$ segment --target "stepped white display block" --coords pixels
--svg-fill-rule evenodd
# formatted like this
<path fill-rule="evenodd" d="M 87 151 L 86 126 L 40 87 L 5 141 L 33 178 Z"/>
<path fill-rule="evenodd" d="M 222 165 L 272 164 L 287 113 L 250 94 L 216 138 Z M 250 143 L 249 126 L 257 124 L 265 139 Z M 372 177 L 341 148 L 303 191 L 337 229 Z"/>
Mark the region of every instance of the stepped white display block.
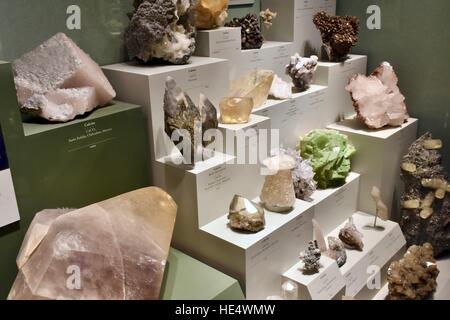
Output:
<path fill-rule="evenodd" d="M 356 212 L 352 217 L 357 228 L 363 235 L 364 248 L 362 252 L 354 250 L 347 250 L 347 261 L 340 269 L 346 281 L 346 288 L 345 295 L 349 297 L 362 298 L 371 298 L 375 296 L 382 285 L 384 280 L 382 275 L 385 275 L 385 271 L 391 261 L 402 255 L 406 244 L 406 241 L 398 224 L 391 221 L 378 221 L 377 225 L 383 227 L 383 229 L 376 229 L 372 228 L 374 221 L 374 216 L 361 212 Z M 345 226 L 346 221 L 329 234 L 329 236 L 338 237 L 340 230 Z M 379 277 L 378 284 L 380 287 L 377 287 L 377 280 L 373 277 Z"/>
<path fill-rule="evenodd" d="M 228 67 L 228 61 L 221 59 L 198 57 L 192 57 L 190 63 L 186 65 L 155 65 L 151 66 L 138 64 L 134 62 L 116 64 L 103 67 L 104 72 L 117 92 L 117 97 L 122 100 L 142 105 L 147 118 L 151 159 L 158 159 L 167 156 L 167 151 L 162 145 L 164 134 L 164 111 L 163 106 L 166 78 L 169 76 L 175 79 L 179 87 L 189 94 L 194 103 L 198 103 L 200 93 L 205 94 L 218 110 L 220 99 L 228 94 L 229 90 Z M 159 173 L 153 169 L 154 174 Z"/>
<path fill-rule="evenodd" d="M 344 220 L 357 210 L 358 192 L 359 189 L 360 175 L 352 171 L 347 178 L 346 182 L 342 187 L 331 189 L 317 190 L 312 196 L 314 208 L 315 208 L 315 219 L 320 225 L 324 233 L 329 233 Z"/>
<path fill-rule="evenodd" d="M 325 300 L 340 299 L 344 292 L 345 288 L 345 281 L 335 260 L 334 260 L 322 255 L 320 262 L 322 266 L 317 274 L 304 274 L 302 270 L 301 270 L 303 263 L 299 262 L 289 270 L 283 274 L 282 282 L 290 281 L 296 284 L 298 288 L 298 300 Z"/>
<path fill-rule="evenodd" d="M 319 85 L 328 86 L 328 96 L 327 100 L 328 110 L 323 116 L 326 124 L 331 124 L 345 118 L 351 117 L 355 115 L 353 104 L 350 93 L 345 90 L 345 88 L 354 74 L 366 74 L 367 66 L 367 56 L 355 55 L 350 55 L 349 59 L 341 63 L 327 62 L 319 62 L 318 67 L 315 74 L 315 78 L 314 82 Z"/>
<path fill-rule="evenodd" d="M 4 170 L 0 170 L 0 228 L 20 220 L 19 211 L 12 178 L 10 169 L 6 169 Z"/>
<path fill-rule="evenodd" d="M 400 167 L 402 158 L 406 153 L 411 144 L 415 141 L 418 128 L 418 120 L 411 118 L 400 127 L 388 127 L 378 130 L 374 130 L 368 129 L 362 121 L 355 119 L 348 120 L 327 126 L 328 128 L 340 131 L 348 136 L 351 143 L 355 145 L 357 152 L 352 159 L 352 170 L 361 174 L 359 199 L 358 209 L 364 212 L 375 214 L 376 208 L 370 193 L 374 185 L 381 190 L 383 200 L 391 213 L 396 212 L 397 208 L 395 204 L 399 202 L 402 188 L 402 184 L 400 178 Z"/>
<path fill-rule="evenodd" d="M 313 18 L 316 13 L 320 11 L 325 11 L 333 16 L 336 12 L 336 0 L 262 0 L 261 5 L 262 9 L 269 8 L 273 11 L 278 13 L 278 17 L 274 20 L 271 28 L 267 29 L 263 27 L 262 29 L 264 36 L 267 40 L 278 41 L 288 41 L 294 43 L 294 50 L 302 55 L 318 54 L 322 45 L 321 35 L 313 23 Z"/>
<path fill-rule="evenodd" d="M 196 249 L 202 251 L 210 256 L 215 254 L 219 260 L 215 263 L 238 279 L 245 290 L 247 299 L 265 299 L 269 296 L 277 294 L 280 288 L 280 276 L 294 264 L 298 261 L 299 253 L 306 248 L 307 244 L 312 237 L 312 221 L 314 210 L 310 203 L 297 200 L 294 209 L 288 213 L 275 213 L 266 210 L 266 228 L 258 233 L 247 233 L 232 230 L 228 225 L 228 217 L 224 215 L 202 228 L 203 233 L 208 235 L 207 240 L 201 243 Z"/>
<path fill-rule="evenodd" d="M 241 53 L 241 28 L 221 27 L 221 28 L 210 30 L 198 30 L 196 38 L 196 48 L 195 55 L 199 56 L 220 58 L 233 60 L 237 60 Z"/>
<path fill-rule="evenodd" d="M 272 129 L 279 129 L 280 143 L 286 147 L 295 148 L 298 143 L 301 136 L 305 135 L 311 130 L 321 128 L 326 124 L 323 121 L 323 115 L 328 108 L 326 103 L 327 95 L 327 88 L 323 86 L 313 85 L 306 91 L 294 94 L 292 99 L 284 100 L 270 100 L 263 106 L 255 110 L 254 114 L 267 117 L 271 119 L 271 123 Z"/>

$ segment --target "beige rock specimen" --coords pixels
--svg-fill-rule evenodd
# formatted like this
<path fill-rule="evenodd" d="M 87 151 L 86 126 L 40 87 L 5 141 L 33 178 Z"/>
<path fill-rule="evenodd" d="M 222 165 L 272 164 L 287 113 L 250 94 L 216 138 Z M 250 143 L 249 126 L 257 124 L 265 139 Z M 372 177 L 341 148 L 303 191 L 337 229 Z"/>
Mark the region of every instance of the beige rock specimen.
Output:
<path fill-rule="evenodd" d="M 253 98 L 254 104 L 254 108 L 258 108 L 265 104 L 267 100 L 274 80 L 275 74 L 272 70 L 266 70 L 256 69 L 248 74 L 243 76 L 238 79 L 231 82 L 230 88 L 231 92 L 230 96 L 237 97 L 246 97 Z"/>
<path fill-rule="evenodd" d="M 388 299 L 393 300 L 420 300 L 428 298 L 436 289 L 437 285 L 437 278 L 439 273 L 434 256 L 432 244 L 426 243 L 422 246 L 411 246 L 403 258 L 398 261 L 393 262 L 388 269 L 388 282 L 389 294 Z"/>
<path fill-rule="evenodd" d="M 151 187 L 132 192 L 73 211 L 65 210 L 45 210 L 37 214 L 28 231 L 19 254 L 17 261 L 19 272 L 8 298 L 14 300 L 146 300 L 159 299 L 161 286 L 176 216 L 177 206 L 170 196 L 159 188 Z"/>
<path fill-rule="evenodd" d="M 265 215 L 264 208 L 258 204 L 251 201 L 241 196 L 235 195 L 230 205 L 230 209 L 228 218 L 230 221 L 230 227 L 234 229 L 252 232 L 256 233 L 264 229 L 265 225 Z"/>
<path fill-rule="evenodd" d="M 363 236 L 361 232 L 359 232 L 356 226 L 353 221 L 353 220 L 352 216 L 348 221 L 346 225 L 340 230 L 339 234 L 339 238 L 345 245 L 347 247 L 350 249 L 354 249 L 359 251 L 363 251 L 364 245 L 362 238 Z"/>
<path fill-rule="evenodd" d="M 116 93 L 98 65 L 69 38 L 64 33 L 58 33 L 38 47 L 20 58 L 13 63 L 13 68 L 18 98 L 22 111 L 33 114 L 51 121 L 64 122 L 74 119 L 77 115 L 81 115 L 94 109 L 99 106 L 104 106 L 115 97 Z"/>
<path fill-rule="evenodd" d="M 260 16 L 265 27 L 268 29 L 273 25 L 273 21 L 277 16 L 278 15 L 277 12 L 272 12 L 269 7 L 265 10 L 260 12 Z"/>
<path fill-rule="evenodd" d="M 253 107 L 254 103 L 252 98 L 228 97 L 223 97 L 220 102 L 220 122 L 224 124 L 241 124 L 248 123 Z"/>
<path fill-rule="evenodd" d="M 228 12 L 227 12 L 229 0 L 199 0 L 194 7 L 194 11 L 196 15 L 195 22 L 195 26 L 199 29 L 214 29 L 223 26 L 226 18 L 228 17 Z"/>
<path fill-rule="evenodd" d="M 266 177 L 260 198 L 261 202 L 266 209 L 275 212 L 285 212 L 289 211 L 293 208 L 296 199 L 292 175 L 292 171 L 296 164 L 295 160 L 291 157 L 285 154 L 281 154 L 281 155 L 268 159 L 263 162 L 267 169 L 269 174 Z"/>

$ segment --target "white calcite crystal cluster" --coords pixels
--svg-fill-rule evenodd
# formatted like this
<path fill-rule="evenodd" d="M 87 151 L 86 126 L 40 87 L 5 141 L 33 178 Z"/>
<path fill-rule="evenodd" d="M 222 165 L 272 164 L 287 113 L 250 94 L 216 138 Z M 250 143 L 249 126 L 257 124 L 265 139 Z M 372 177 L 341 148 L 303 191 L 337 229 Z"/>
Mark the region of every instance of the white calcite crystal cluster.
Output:
<path fill-rule="evenodd" d="M 351 94 L 358 117 L 371 129 L 379 129 L 388 126 L 401 126 L 409 117 L 408 111 L 405 102 L 405 98 L 400 91 L 398 85 L 398 78 L 392 66 L 388 62 L 383 62 L 380 66 L 379 65 L 369 77 L 359 74 L 354 76 L 350 81 L 346 89 Z"/>
<path fill-rule="evenodd" d="M 115 97 L 116 93 L 98 65 L 69 38 L 64 33 L 58 33 L 37 48 L 13 62 L 13 68 L 18 99 L 22 111 L 55 122 L 66 122 L 72 120 L 77 116 L 91 111 L 97 107 L 106 105 Z"/>
<path fill-rule="evenodd" d="M 292 78 L 293 84 L 298 91 L 302 92 L 308 89 L 313 79 L 314 74 L 317 68 L 318 62 L 318 57 L 314 55 L 308 58 L 306 57 L 302 57 L 297 53 L 291 57 L 290 63 L 286 67 L 286 74 Z"/>

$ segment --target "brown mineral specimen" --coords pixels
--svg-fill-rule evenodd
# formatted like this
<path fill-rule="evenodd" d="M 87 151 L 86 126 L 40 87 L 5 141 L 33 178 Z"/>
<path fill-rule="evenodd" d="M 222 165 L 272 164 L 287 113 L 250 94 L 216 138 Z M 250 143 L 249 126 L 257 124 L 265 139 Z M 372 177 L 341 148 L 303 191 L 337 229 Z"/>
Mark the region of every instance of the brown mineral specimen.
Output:
<path fill-rule="evenodd" d="M 261 32 L 258 18 L 253 14 L 249 14 L 242 18 L 235 18 L 225 25 L 228 27 L 241 27 L 241 46 L 243 50 L 252 49 L 259 49 L 263 46 L 264 38 Z"/>
<path fill-rule="evenodd" d="M 314 16 L 313 21 L 314 23 L 321 33 L 322 39 L 324 45 L 330 61 L 335 62 L 339 62 L 347 59 L 349 53 L 352 47 L 355 46 L 358 40 L 359 26 L 359 21 L 357 17 L 351 16 L 331 16 L 322 10 Z"/>
<path fill-rule="evenodd" d="M 408 245 L 421 245 L 425 243 L 429 243 L 433 246 L 435 255 L 438 256 L 450 249 L 450 200 L 449 185 L 446 173 L 441 164 L 442 159 L 439 148 L 430 148 L 429 141 L 433 140 L 431 133 L 427 133 L 414 142 L 411 146 L 407 154 L 403 159 L 403 163 L 415 164 L 416 170 L 407 170 L 402 166 L 401 177 L 405 184 L 405 192 L 402 198 L 402 212 L 400 221 L 400 225 L 407 241 Z"/>
<path fill-rule="evenodd" d="M 199 0 L 194 7 L 194 11 L 196 15 L 195 20 L 195 25 L 198 29 L 202 29 L 206 30 L 213 29 L 220 27 L 224 25 L 225 20 L 228 16 L 227 10 L 229 1 L 227 0 Z"/>
<path fill-rule="evenodd" d="M 358 118 L 362 120 L 370 129 L 379 129 L 388 126 L 401 126 L 409 117 L 408 111 L 404 101 L 405 99 L 397 85 L 398 79 L 393 68 L 388 62 L 383 62 L 369 77 L 359 74 L 354 76 L 350 81 L 346 89 L 351 95 Z"/>
<path fill-rule="evenodd" d="M 135 191 L 70 212 L 46 210 L 37 214 L 28 231 L 17 260 L 19 272 L 8 298 L 14 300 L 159 300 L 162 281 L 176 217 L 177 205 L 167 193 L 158 188 L 151 187 Z"/>
<path fill-rule="evenodd" d="M 362 238 L 363 235 L 357 230 L 356 226 L 353 221 L 353 218 L 349 218 L 349 220 L 347 224 L 340 230 L 339 235 L 339 239 L 344 243 L 346 247 L 360 251 L 363 251 L 364 245 Z"/>
<path fill-rule="evenodd" d="M 388 269 L 388 280 L 389 294 L 388 299 L 393 300 L 420 300 L 428 298 L 436 289 L 437 285 L 437 278 L 439 273 L 434 256 L 432 244 L 426 243 L 422 246 L 411 246 L 405 255 L 401 260 L 393 262 Z"/>
<path fill-rule="evenodd" d="M 233 199 L 230 205 L 230 209 L 228 217 L 230 221 L 230 227 L 234 229 L 247 231 L 256 233 L 264 229 L 265 225 L 265 212 L 263 207 L 258 204 L 251 201 L 243 197 L 236 195 Z"/>

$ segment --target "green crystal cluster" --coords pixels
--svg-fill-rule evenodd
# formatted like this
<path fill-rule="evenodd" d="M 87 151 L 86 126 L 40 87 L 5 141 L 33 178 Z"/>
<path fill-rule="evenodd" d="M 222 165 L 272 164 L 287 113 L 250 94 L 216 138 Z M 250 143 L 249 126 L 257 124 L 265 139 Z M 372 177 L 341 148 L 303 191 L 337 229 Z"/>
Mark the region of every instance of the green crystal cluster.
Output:
<path fill-rule="evenodd" d="M 355 154 L 356 150 L 354 146 L 349 143 L 347 136 L 333 130 L 318 129 L 312 131 L 307 135 L 301 139 L 298 148 L 304 160 L 309 160 L 315 173 L 315 179 L 320 189 L 334 188 L 344 185 L 351 168 L 351 157 Z"/>

